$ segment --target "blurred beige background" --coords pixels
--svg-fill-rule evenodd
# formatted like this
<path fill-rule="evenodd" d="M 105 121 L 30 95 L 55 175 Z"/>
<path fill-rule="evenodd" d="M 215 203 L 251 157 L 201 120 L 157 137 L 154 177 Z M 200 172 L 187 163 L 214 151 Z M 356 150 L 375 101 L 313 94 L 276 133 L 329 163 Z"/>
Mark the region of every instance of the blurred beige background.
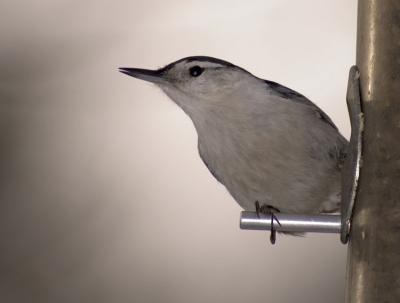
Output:
<path fill-rule="evenodd" d="M 0 246 L 0 302 L 10 303 L 19 302 L 117 302 L 297 302 L 343 302 L 346 252 L 337 235 L 309 235 L 304 238 L 279 236 L 276 246 L 269 245 L 267 232 L 240 231 L 238 224 L 240 209 L 222 186 L 216 182 L 198 157 L 195 131 L 188 117 L 156 88 L 116 72 L 119 66 L 155 68 L 189 55 L 210 55 L 230 61 L 261 77 L 282 83 L 305 94 L 328 113 L 348 138 L 349 132 L 345 95 L 348 70 L 355 60 L 356 1 L 342 0 L 183 1 L 52 1 L 6 1 L 0 2 Z"/>

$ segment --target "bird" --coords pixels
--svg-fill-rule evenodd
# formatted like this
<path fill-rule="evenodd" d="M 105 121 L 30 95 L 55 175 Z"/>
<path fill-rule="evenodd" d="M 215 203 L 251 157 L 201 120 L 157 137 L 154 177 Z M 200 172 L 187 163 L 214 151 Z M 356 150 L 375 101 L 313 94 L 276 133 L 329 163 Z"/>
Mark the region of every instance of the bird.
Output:
<path fill-rule="evenodd" d="M 224 185 L 233 198 L 244 210 L 271 215 L 272 224 L 270 242 L 275 243 L 274 219 L 280 224 L 275 214 L 279 212 L 294 214 L 313 214 L 334 213 L 339 211 L 341 195 L 341 171 L 347 152 L 348 141 L 343 137 L 329 116 L 315 104 L 303 95 L 279 83 L 259 78 L 246 70 L 227 61 L 207 56 L 190 56 L 171 63 L 161 68 L 153 70 L 139 68 L 123 67 L 119 71 L 132 77 L 150 82 L 157 86 L 190 117 L 198 134 L 198 150 L 200 157 L 215 179 Z"/>

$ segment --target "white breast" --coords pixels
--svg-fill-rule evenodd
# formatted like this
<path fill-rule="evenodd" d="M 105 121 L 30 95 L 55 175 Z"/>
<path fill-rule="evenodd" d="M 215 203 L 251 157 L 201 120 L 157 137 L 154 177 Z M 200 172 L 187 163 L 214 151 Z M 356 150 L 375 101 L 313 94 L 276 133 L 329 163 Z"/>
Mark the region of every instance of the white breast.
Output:
<path fill-rule="evenodd" d="M 340 185 L 340 175 L 337 165 L 337 158 L 332 157 L 332 152 L 342 143 L 340 134 L 329 125 L 325 123 L 308 107 L 299 103 L 294 103 L 276 96 L 268 96 L 264 94 L 260 100 L 252 100 L 248 102 L 231 100 L 230 104 L 222 104 L 217 108 L 212 108 L 199 119 L 194 119 L 199 138 L 199 149 L 201 157 L 219 181 L 223 183 L 238 203 L 245 209 L 252 210 L 256 201 L 274 206 L 282 211 L 294 213 L 318 212 L 326 208 L 330 210 L 336 208 L 339 201 Z"/>

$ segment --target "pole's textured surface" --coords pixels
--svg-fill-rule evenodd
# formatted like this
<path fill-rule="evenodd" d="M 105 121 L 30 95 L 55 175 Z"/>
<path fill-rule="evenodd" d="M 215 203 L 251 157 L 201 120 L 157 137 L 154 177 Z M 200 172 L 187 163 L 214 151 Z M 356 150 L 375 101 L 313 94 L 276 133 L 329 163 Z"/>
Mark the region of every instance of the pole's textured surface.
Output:
<path fill-rule="evenodd" d="M 365 116 L 365 125 L 363 147 L 363 159 L 358 193 L 351 228 L 347 275 L 346 303 L 396 303 L 400 302 L 400 0 L 359 0 L 358 9 L 357 60 L 360 73 L 362 105 Z"/>

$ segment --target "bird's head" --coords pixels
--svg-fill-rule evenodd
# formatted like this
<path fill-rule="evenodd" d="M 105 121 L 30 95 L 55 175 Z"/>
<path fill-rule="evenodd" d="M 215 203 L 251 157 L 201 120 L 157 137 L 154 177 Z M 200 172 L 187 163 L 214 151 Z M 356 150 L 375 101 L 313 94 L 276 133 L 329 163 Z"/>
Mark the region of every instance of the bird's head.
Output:
<path fill-rule="evenodd" d="M 243 69 L 223 60 L 210 57 L 200 56 L 194 56 L 181 59 L 157 70 L 151 70 L 135 68 L 120 68 L 120 72 L 136 78 L 151 82 L 157 85 L 174 101 L 184 109 L 199 108 L 230 100 L 234 96 L 238 94 L 238 91 L 242 90 L 252 81 L 256 78 Z"/>

